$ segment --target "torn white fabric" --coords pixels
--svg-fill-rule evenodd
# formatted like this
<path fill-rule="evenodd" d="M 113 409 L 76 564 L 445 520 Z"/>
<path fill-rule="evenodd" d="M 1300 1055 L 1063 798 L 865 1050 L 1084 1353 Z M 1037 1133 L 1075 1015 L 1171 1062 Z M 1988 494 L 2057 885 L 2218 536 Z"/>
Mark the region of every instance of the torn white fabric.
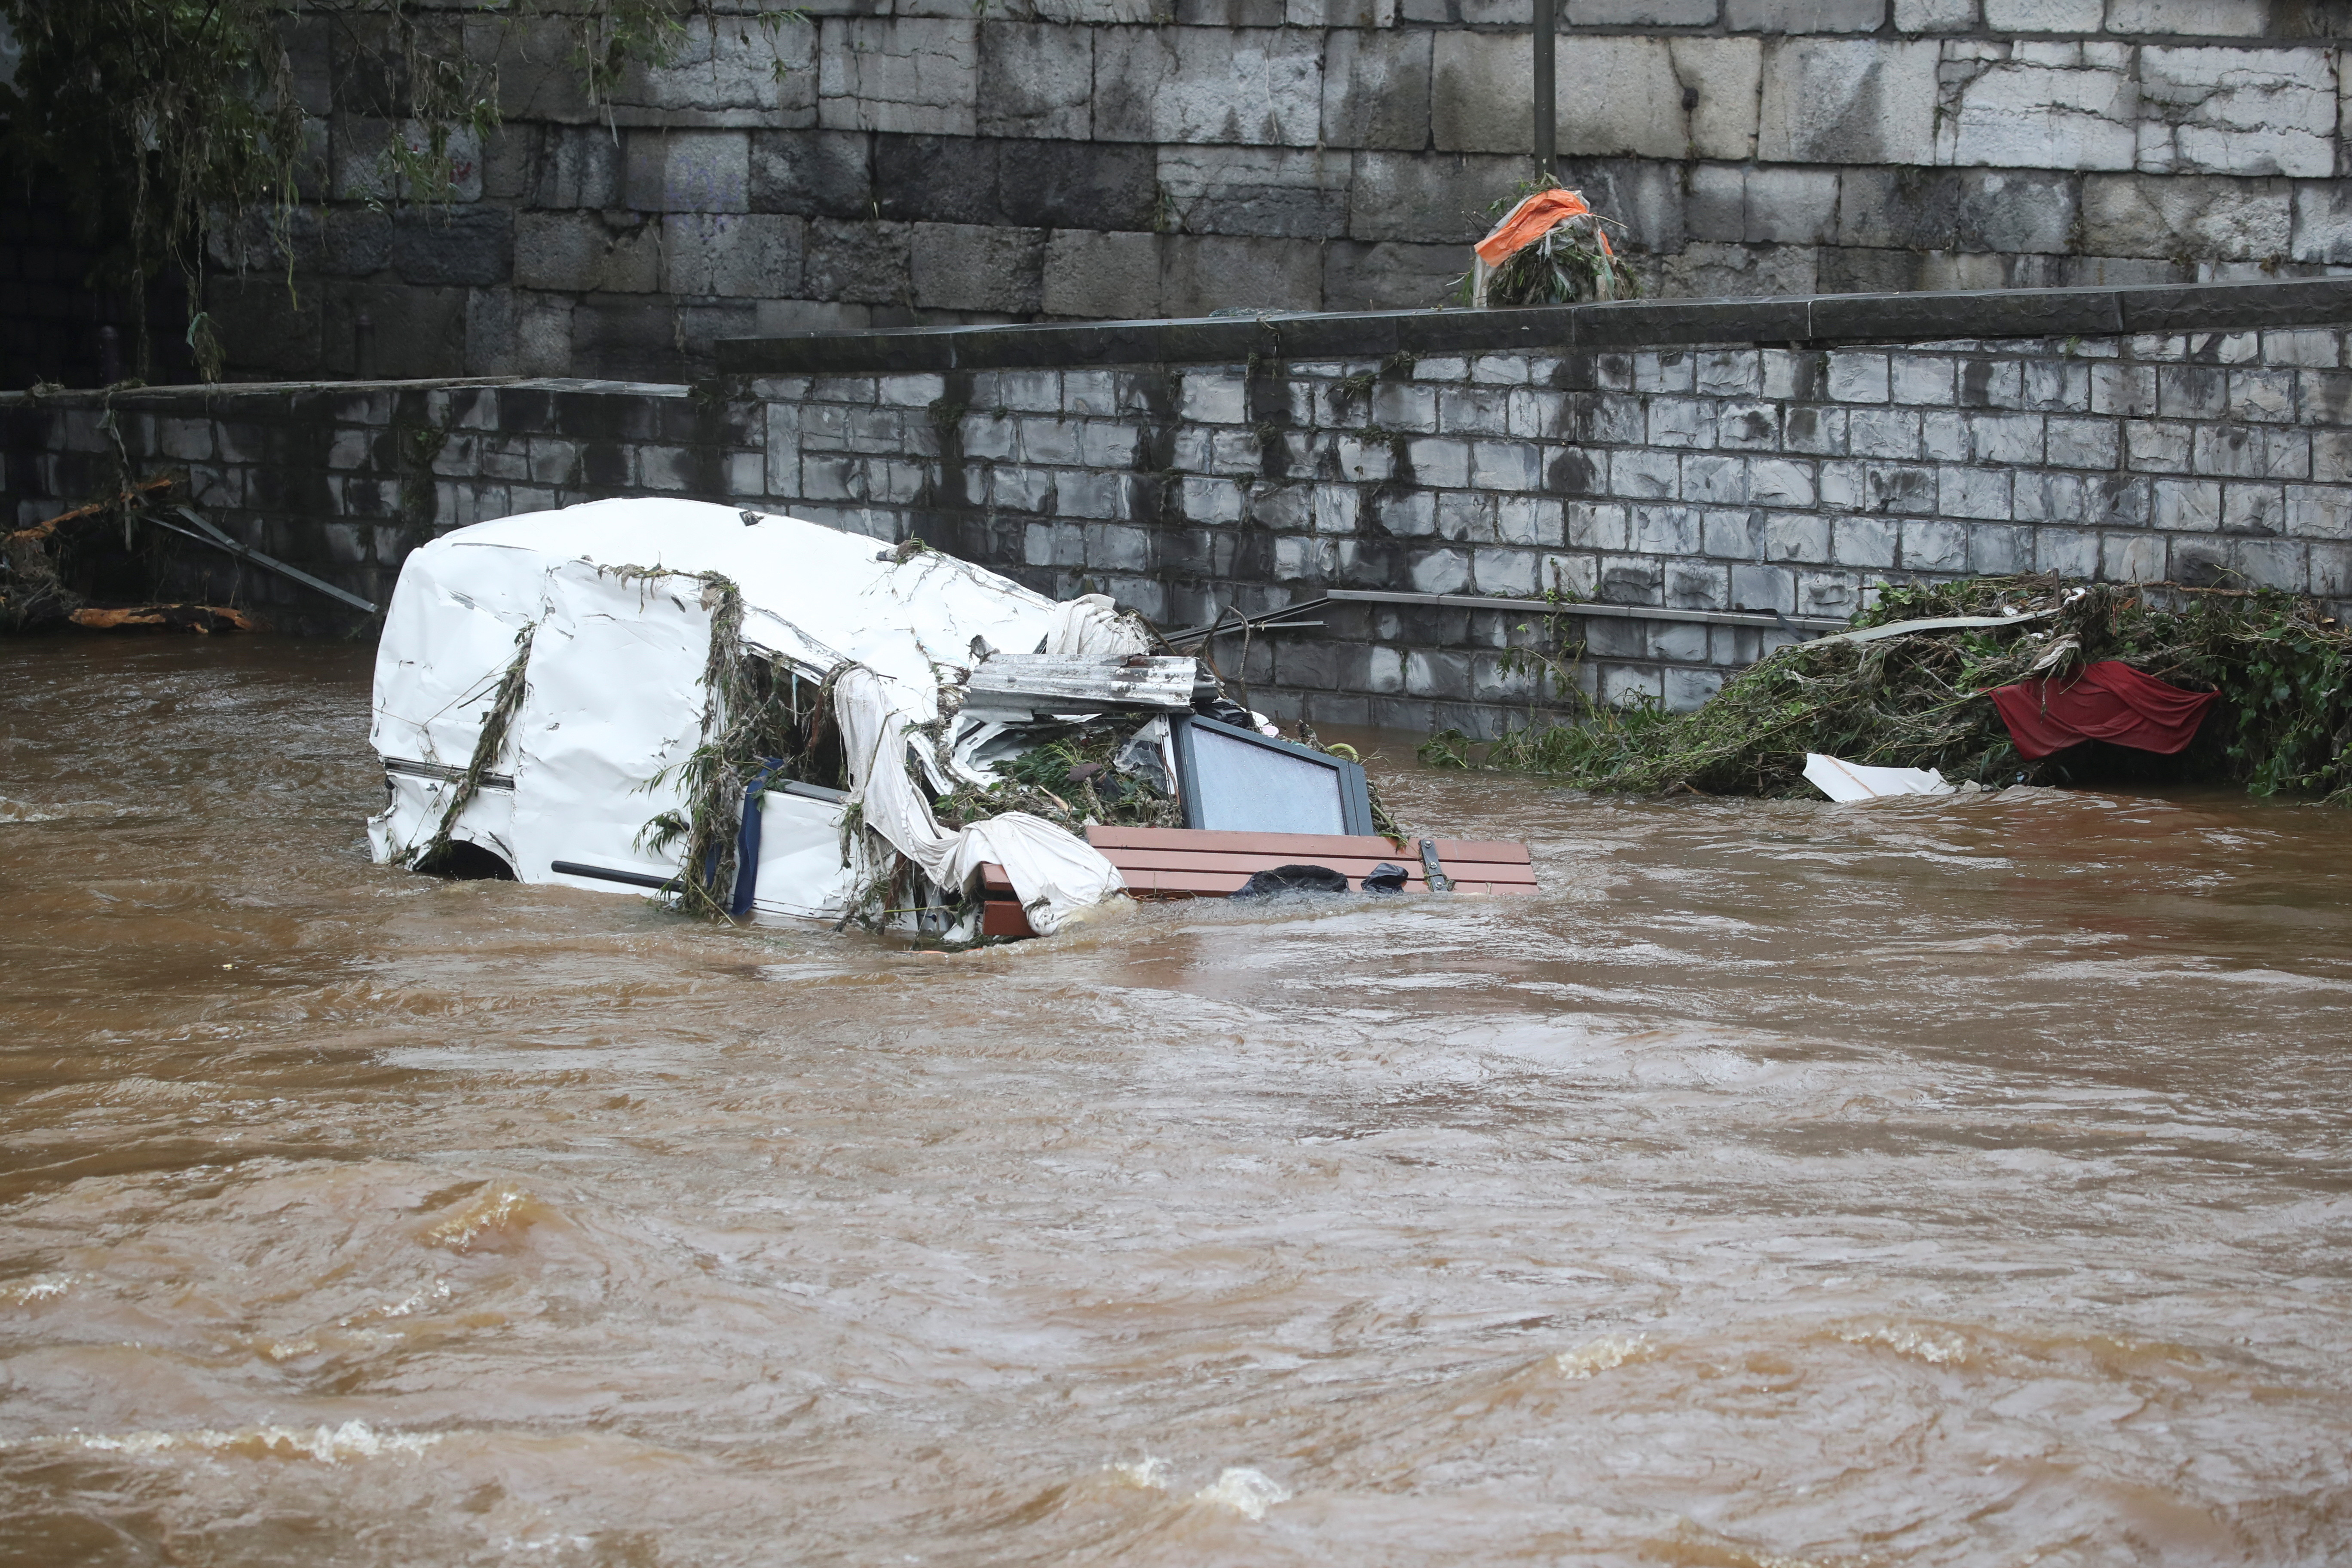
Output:
<path fill-rule="evenodd" d="M 404 568 L 383 626 L 377 655 L 371 743 L 383 757 L 462 768 L 468 763 L 486 708 L 517 652 L 516 635 L 541 618 L 547 559 L 535 552 L 512 552 L 485 571 L 439 570 Z M 428 545 L 408 558 L 415 563 L 435 546 Z"/>
<path fill-rule="evenodd" d="M 1113 599 L 1102 595 L 1086 595 L 1059 605 L 1055 626 L 1040 653 L 1109 659 L 1150 651 L 1150 641 L 1134 617 L 1118 614 Z"/>
<path fill-rule="evenodd" d="M 856 666 L 841 674 L 834 687 L 835 711 L 853 779 L 852 803 L 862 807 L 862 823 L 917 865 L 937 888 L 963 889 L 985 862 L 1003 865 L 1033 928 L 1045 936 L 1057 931 L 1075 911 L 1124 891 L 1124 880 L 1117 868 L 1086 842 L 1035 816 L 1013 812 L 955 832 L 940 827 L 928 799 L 916 788 L 908 763 L 910 716 L 894 703 L 895 690 L 870 670 Z"/>
<path fill-rule="evenodd" d="M 1955 794 L 1954 786 L 1933 770 L 1862 765 L 1820 753 L 1807 753 L 1803 775 L 1833 802 L 1844 803 L 1904 795 L 1942 795 Z"/>

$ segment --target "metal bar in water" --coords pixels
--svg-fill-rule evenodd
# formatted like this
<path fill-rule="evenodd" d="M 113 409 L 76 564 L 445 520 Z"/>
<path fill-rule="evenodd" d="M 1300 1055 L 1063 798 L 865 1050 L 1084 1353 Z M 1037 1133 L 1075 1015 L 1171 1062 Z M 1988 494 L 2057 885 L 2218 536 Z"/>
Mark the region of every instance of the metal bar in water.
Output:
<path fill-rule="evenodd" d="M 556 860 L 550 863 L 550 868 L 556 873 L 660 889 L 669 889 L 677 882 L 678 877 L 661 878 L 643 873 L 589 866 L 582 863 Z"/>
<path fill-rule="evenodd" d="M 191 531 L 157 516 L 150 519 L 171 531 L 223 551 L 237 558 L 301 584 L 368 614 L 375 614 L 377 606 L 371 602 L 234 540 L 192 509 L 181 505 L 176 510 L 200 531 Z"/>

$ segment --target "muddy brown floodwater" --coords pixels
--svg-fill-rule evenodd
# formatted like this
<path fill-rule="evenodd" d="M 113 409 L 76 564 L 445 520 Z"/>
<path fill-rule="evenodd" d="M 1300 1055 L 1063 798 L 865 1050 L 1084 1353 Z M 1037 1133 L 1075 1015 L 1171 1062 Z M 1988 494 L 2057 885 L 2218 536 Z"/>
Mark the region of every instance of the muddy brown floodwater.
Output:
<path fill-rule="evenodd" d="M 1147 908 L 1049 940 L 946 957 L 863 936 L 692 924 L 629 897 L 426 879 L 368 865 L 360 824 L 382 795 L 365 741 L 369 652 L 263 639 L 0 643 L 0 1562 L 215 1564 L 2317 1563 L 2352 1559 L 2351 815 L 2215 793 L 2166 799 L 2040 791 L 1874 806 L 1591 798 L 1528 781 L 1422 772 L 1392 736 L 1373 766 L 1406 821 L 1532 843 L 1543 897 Z"/>

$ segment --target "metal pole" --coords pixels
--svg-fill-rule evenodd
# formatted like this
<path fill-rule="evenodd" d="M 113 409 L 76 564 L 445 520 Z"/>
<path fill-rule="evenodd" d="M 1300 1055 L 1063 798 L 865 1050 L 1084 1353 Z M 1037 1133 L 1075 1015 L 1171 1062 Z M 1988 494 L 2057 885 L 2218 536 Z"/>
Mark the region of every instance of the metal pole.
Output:
<path fill-rule="evenodd" d="M 1534 156 L 1539 176 L 1552 174 L 1557 150 L 1556 116 L 1556 0 L 1534 0 L 1533 67 L 1534 129 Z"/>

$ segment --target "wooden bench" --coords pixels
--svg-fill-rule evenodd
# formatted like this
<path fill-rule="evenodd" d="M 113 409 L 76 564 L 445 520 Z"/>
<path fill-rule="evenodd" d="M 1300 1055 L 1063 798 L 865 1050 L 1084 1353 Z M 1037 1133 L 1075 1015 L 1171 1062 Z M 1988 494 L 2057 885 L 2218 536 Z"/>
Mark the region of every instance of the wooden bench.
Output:
<path fill-rule="evenodd" d="M 1229 832 L 1166 828 L 1097 826 L 1087 829 L 1087 839 L 1120 870 L 1129 895 L 1141 900 L 1231 896 L 1256 872 L 1288 864 L 1319 865 L 1346 875 L 1354 887 L 1383 861 L 1407 870 L 1406 892 L 1428 891 L 1416 840 L 1402 849 L 1384 837 Z M 1538 891 L 1528 850 L 1522 843 L 1437 839 L 1434 844 L 1441 868 L 1461 894 L 1475 896 L 1529 895 Z M 1034 934 L 1002 867 L 991 864 L 982 868 L 984 902 L 982 931 L 984 935 L 1018 936 Z"/>

